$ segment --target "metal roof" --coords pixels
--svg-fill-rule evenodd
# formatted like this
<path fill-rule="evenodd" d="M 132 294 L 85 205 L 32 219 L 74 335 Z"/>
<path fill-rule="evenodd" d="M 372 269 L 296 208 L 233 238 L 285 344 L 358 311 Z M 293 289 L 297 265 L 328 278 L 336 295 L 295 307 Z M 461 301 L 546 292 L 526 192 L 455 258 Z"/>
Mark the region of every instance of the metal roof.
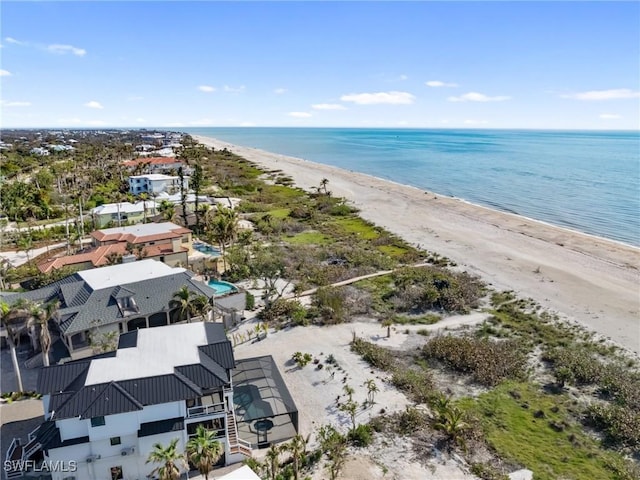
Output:
<path fill-rule="evenodd" d="M 193 324 L 173 325 L 142 330 L 123 335 L 117 351 L 74 362 L 41 368 L 37 391 L 44 394 L 50 394 L 49 411 L 54 413 L 54 419 L 73 418 L 89 418 L 139 410 L 145 406 L 201 397 L 205 391 L 218 388 L 229 383 L 230 370 L 221 365 L 235 364 L 230 342 L 226 338 L 222 324 L 197 323 Z M 88 374 L 94 365 L 103 364 L 99 370 L 118 359 L 119 354 L 124 355 L 135 349 L 144 356 L 145 341 L 157 340 L 162 337 L 170 341 L 176 338 L 192 338 L 194 343 L 190 345 L 184 340 L 179 342 L 181 349 L 194 350 L 192 355 L 165 356 L 168 360 L 192 359 L 192 364 L 173 364 L 169 373 L 165 373 L 134 378 L 125 377 L 118 379 L 117 370 L 113 370 L 112 381 L 88 385 Z M 197 342 L 213 340 L 219 347 L 206 354 Z M 150 363 L 154 362 L 154 358 L 149 358 Z M 199 330 L 201 336 L 194 335 Z"/>

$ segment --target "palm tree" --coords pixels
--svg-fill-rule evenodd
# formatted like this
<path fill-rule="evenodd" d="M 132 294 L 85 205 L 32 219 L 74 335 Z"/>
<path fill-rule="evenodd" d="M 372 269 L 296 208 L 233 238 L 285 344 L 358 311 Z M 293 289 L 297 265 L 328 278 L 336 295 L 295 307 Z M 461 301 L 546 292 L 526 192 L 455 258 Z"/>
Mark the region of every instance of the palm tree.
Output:
<path fill-rule="evenodd" d="M 392 319 L 390 318 L 386 318 L 388 319 L 383 320 L 381 324 L 381 325 L 384 329 L 385 326 L 387 329 L 387 338 L 390 338 L 391 334 L 391 327 L 393 324 L 394 323 Z"/>
<path fill-rule="evenodd" d="M 30 261 L 29 252 L 33 247 L 33 241 L 30 233 L 25 235 L 21 235 L 17 243 L 19 249 L 24 251 L 26 256 L 27 263 L 31 262 Z"/>
<path fill-rule="evenodd" d="M 206 221 L 206 227 L 208 235 L 211 239 L 217 242 L 222 253 L 224 265 L 225 271 L 227 267 L 225 256 L 225 248 L 228 243 L 232 245 L 237 235 L 238 229 L 238 215 L 236 211 L 227 208 L 219 204 L 217 209 L 209 211 Z"/>
<path fill-rule="evenodd" d="M 270 480 L 276 480 L 279 471 L 280 465 L 280 461 L 279 457 L 281 452 L 280 448 L 279 448 L 272 444 L 268 450 L 266 454 L 266 462 L 268 467 L 269 475 Z"/>
<path fill-rule="evenodd" d="M 327 194 L 327 186 L 329 182 L 330 181 L 326 178 L 323 178 L 320 183 L 320 188 L 322 188 L 323 189 L 325 194 Z"/>
<path fill-rule="evenodd" d="M 202 475 L 208 480 L 208 474 L 221 457 L 224 451 L 222 444 L 216 440 L 214 432 L 205 428 L 200 424 L 196 431 L 196 435 L 187 442 L 187 454 L 188 458 L 197 468 Z"/>
<path fill-rule="evenodd" d="M 19 365 L 17 357 L 16 349 L 19 344 L 21 334 L 24 327 L 24 320 L 28 318 L 30 305 L 25 299 L 20 299 L 10 307 L 6 302 L 0 302 L 0 306 L 1 322 L 7 332 L 7 339 L 10 349 L 12 361 L 17 382 L 18 391 L 24 391 Z"/>
<path fill-rule="evenodd" d="M 186 466 L 185 455 L 178 452 L 177 447 L 178 439 L 176 438 L 170 442 L 169 446 L 165 447 L 159 443 L 153 444 L 153 449 L 149 455 L 146 463 L 159 463 L 162 465 L 156 468 L 150 473 L 153 475 L 157 474 L 160 480 L 178 480 L 180 476 L 180 466 Z"/>
<path fill-rule="evenodd" d="M 139 199 L 142 200 L 143 204 L 143 223 L 147 224 L 147 200 L 149 199 L 149 195 L 148 194 L 143 192 L 138 195 Z"/>
<path fill-rule="evenodd" d="M 188 289 L 187 285 L 183 285 L 178 291 L 174 293 L 173 298 L 169 303 L 169 307 L 173 309 L 177 309 L 181 321 L 186 320 L 189 324 L 192 316 L 195 312 L 197 307 L 197 300 L 198 296 Z"/>
<path fill-rule="evenodd" d="M 166 221 L 172 222 L 175 218 L 175 205 L 171 202 L 167 200 L 162 200 L 158 209 L 163 216 Z"/>
<path fill-rule="evenodd" d="M 369 379 L 364 382 L 364 386 L 368 387 L 367 388 L 367 392 L 368 400 L 369 404 L 373 405 L 375 403 L 374 401 L 375 395 L 379 390 L 374 380 L 373 379 Z"/>
<path fill-rule="evenodd" d="M 308 439 L 306 439 L 299 434 L 294 436 L 289 443 L 284 445 L 284 449 L 290 453 L 292 458 L 294 474 L 294 480 L 298 480 L 299 476 L 299 472 L 300 462 L 306 455 L 306 450 Z"/>
<path fill-rule="evenodd" d="M 206 321 L 206 316 L 212 309 L 212 307 L 207 296 L 205 295 L 199 295 L 195 297 L 193 302 L 194 306 L 193 312 L 195 316 L 201 316 L 203 321 Z"/>
<path fill-rule="evenodd" d="M 35 304 L 31 305 L 29 310 L 31 317 L 29 324 L 39 330 L 39 341 L 42 353 L 43 361 L 44 366 L 49 366 L 49 354 L 52 341 L 48 325 L 49 320 L 57 316 L 59 305 L 59 300 L 54 300 L 43 306 L 40 304 Z"/>
<path fill-rule="evenodd" d="M 470 426 L 465 420 L 465 413 L 456 406 L 448 406 L 440 412 L 439 411 L 440 417 L 434 424 L 434 428 L 438 430 L 442 430 L 450 441 L 457 443 L 463 443 L 463 434 Z"/>

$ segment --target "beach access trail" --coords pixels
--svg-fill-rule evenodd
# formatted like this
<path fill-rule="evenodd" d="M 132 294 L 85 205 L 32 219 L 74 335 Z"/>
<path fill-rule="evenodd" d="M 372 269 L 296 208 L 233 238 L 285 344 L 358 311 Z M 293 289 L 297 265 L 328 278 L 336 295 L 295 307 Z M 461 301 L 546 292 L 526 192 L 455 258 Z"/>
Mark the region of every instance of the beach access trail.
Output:
<path fill-rule="evenodd" d="M 362 217 L 398 235 L 410 243 L 448 257 L 470 273 L 476 274 L 498 290 L 513 290 L 520 296 L 534 299 L 543 307 L 570 321 L 575 321 L 636 353 L 640 353 L 640 249 L 620 243 L 554 226 L 516 215 L 501 212 L 364 174 L 248 147 L 238 146 L 207 137 L 193 136 L 197 141 L 217 149 L 225 148 L 267 170 L 281 170 L 292 177 L 297 186 L 307 190 L 315 189 L 323 178 L 329 179 L 328 188 L 334 196 L 344 197 L 359 210 Z"/>

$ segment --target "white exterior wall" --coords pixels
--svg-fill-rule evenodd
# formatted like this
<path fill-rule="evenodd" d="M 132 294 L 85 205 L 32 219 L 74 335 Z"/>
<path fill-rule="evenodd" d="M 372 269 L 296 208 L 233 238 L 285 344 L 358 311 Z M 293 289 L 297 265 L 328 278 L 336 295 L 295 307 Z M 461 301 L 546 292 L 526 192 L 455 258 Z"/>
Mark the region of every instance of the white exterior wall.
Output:
<path fill-rule="evenodd" d="M 89 437 L 91 442 L 106 439 L 117 436 L 124 436 L 132 434 L 136 434 L 139 428 L 138 411 L 134 411 L 120 414 L 105 416 L 105 425 L 89 428 Z"/>
<path fill-rule="evenodd" d="M 144 423 L 166 419 L 186 416 L 186 409 L 185 400 L 175 402 L 145 406 L 143 410 L 138 412 L 138 425 Z"/>
<path fill-rule="evenodd" d="M 124 480 L 145 479 L 157 465 L 145 464 L 154 444 L 159 443 L 166 446 L 175 438 L 179 438 L 178 451 L 184 451 L 187 440 L 186 430 L 138 438 L 137 434 L 141 424 L 154 421 L 186 416 L 186 406 L 184 400 L 162 404 L 146 406 L 143 410 L 113 415 L 105 416 L 105 426 L 91 427 L 90 419 L 81 420 L 76 418 L 60 420 L 56 422 L 62 441 L 87 436 L 91 439 L 88 443 L 81 444 L 49 450 L 47 459 L 53 461 L 62 461 L 66 466 L 71 459 L 77 462 L 77 472 L 55 472 L 52 476 L 52 480 L 61 480 L 66 477 L 75 476 L 77 480 L 91 479 L 100 480 L 111 480 L 111 467 L 122 466 Z M 134 453 L 123 456 L 122 450 L 134 447 Z M 111 445 L 112 437 L 120 437 L 120 445 Z M 94 454 L 101 457 L 87 464 L 86 459 Z"/>
<path fill-rule="evenodd" d="M 55 425 L 59 428 L 62 441 L 88 436 L 89 434 L 90 421 L 76 418 L 69 418 L 71 419 L 57 420 Z"/>

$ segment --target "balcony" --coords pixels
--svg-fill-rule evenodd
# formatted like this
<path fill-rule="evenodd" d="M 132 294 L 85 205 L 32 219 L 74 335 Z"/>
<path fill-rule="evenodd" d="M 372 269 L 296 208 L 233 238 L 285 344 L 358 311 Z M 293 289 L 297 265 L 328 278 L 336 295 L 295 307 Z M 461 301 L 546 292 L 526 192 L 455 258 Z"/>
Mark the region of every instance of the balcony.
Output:
<path fill-rule="evenodd" d="M 219 414 L 225 414 L 225 404 L 224 402 L 212 404 L 207 404 L 203 401 L 203 405 L 200 405 L 187 408 L 187 418 L 190 418 L 204 416 Z"/>

